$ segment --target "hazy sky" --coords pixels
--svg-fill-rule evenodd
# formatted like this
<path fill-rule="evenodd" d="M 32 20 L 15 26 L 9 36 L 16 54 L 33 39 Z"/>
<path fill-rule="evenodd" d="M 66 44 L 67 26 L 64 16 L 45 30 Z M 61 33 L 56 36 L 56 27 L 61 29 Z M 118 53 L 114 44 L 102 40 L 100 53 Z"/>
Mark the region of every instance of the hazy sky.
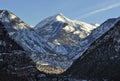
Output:
<path fill-rule="evenodd" d="M 62 13 L 63 14 L 67 17 L 71 19 L 76 19 L 82 21 L 84 21 L 90 23 L 101 23 L 105 21 L 106 19 L 115 17 L 119 17 L 120 15 L 120 0 L 0 0 L 0 8 L 1 10 L 4 9 L 8 10 L 12 12 L 19 17 L 24 21 L 29 24 L 31 25 L 35 25 L 42 20 L 47 17 L 54 15 L 58 13 Z"/>

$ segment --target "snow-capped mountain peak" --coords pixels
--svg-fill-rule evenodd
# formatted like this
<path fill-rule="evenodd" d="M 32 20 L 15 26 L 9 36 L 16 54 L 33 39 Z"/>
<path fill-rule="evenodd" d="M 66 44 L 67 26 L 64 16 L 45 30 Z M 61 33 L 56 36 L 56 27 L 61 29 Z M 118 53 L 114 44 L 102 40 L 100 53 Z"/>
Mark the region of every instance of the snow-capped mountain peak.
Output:
<path fill-rule="evenodd" d="M 40 35 L 46 35 L 45 37 L 52 34 L 52 36 L 56 36 L 54 35 L 61 31 L 63 32 L 64 31 L 63 35 L 66 31 L 66 33 L 71 33 L 75 35 L 79 36 L 79 38 L 84 38 L 90 34 L 93 29 L 97 27 L 97 26 L 83 22 L 82 21 L 74 20 L 70 19 L 66 17 L 62 14 L 60 13 L 61 14 L 57 14 L 49 17 L 45 19 L 36 25 L 35 28 L 38 33 L 40 33 Z"/>
<path fill-rule="evenodd" d="M 66 17 L 61 13 L 57 14 L 51 17 L 55 18 L 56 21 L 66 22 L 66 21 L 70 20 L 70 19 Z"/>
<path fill-rule="evenodd" d="M 61 13 L 58 14 L 56 14 L 52 16 L 46 18 L 39 23 L 35 26 L 36 29 L 41 28 L 46 26 L 46 24 L 50 24 L 49 25 L 55 22 L 58 22 L 65 23 L 69 20 L 71 20 L 66 17 Z"/>

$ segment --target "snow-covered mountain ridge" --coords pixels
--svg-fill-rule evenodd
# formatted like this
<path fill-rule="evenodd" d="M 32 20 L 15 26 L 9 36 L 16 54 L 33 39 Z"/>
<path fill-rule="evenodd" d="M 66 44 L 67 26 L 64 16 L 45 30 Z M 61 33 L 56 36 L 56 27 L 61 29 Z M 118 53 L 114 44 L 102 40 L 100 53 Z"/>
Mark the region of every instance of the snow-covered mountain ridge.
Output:
<path fill-rule="evenodd" d="M 52 70 L 47 68 L 45 67 L 50 67 L 56 69 L 56 71 L 53 70 L 50 73 L 60 73 L 64 71 L 69 67 L 71 66 L 74 60 L 81 56 L 84 52 L 89 46 L 89 45 L 111 28 L 118 20 L 119 22 L 119 18 L 109 20 L 98 27 L 98 26 L 75 20 L 72 20 L 67 18 L 62 14 L 57 14 L 53 16 L 49 17 L 45 19 L 39 23 L 33 28 L 26 24 L 22 21 L 16 16 L 12 13 L 8 11 L 4 10 L 1 10 L 0 13 L 0 20 L 5 26 L 9 33 L 10 37 L 16 41 L 24 50 L 30 53 L 30 57 L 35 61 L 37 65 L 39 65 L 38 69 L 41 71 L 45 71 L 49 73 L 49 71 Z M 40 67 L 44 67 L 46 69 L 44 69 Z"/>
<path fill-rule="evenodd" d="M 16 16 L 11 12 L 6 10 L 0 10 L 0 21 L 5 25 L 6 29 L 10 32 L 12 32 L 16 30 L 19 30 L 22 29 L 20 30 L 25 29 L 30 29 L 31 27 L 23 22 L 21 19 Z"/>

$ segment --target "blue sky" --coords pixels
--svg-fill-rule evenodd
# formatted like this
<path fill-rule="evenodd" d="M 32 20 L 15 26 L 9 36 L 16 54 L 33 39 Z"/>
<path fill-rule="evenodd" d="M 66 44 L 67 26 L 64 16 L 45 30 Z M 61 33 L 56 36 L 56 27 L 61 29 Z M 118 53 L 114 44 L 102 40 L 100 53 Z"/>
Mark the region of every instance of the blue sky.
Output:
<path fill-rule="evenodd" d="M 0 8 L 1 10 L 4 9 L 8 10 L 12 12 L 19 17 L 24 21 L 29 24 L 34 26 L 35 25 L 42 20 L 47 17 L 54 15 L 58 13 L 62 13 L 63 14 L 67 17 L 71 19 L 75 19 L 86 22 L 94 24 L 95 23 L 101 23 L 105 21 L 106 19 L 115 17 L 119 17 L 120 15 L 120 0 L 13 0 L 1 0 L 0 3 Z"/>

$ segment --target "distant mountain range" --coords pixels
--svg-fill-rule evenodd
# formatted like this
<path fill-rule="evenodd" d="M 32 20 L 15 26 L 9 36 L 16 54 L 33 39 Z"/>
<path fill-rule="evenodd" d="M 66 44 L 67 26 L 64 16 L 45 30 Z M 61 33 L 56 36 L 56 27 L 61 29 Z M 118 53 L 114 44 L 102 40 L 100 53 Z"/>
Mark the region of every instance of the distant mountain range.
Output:
<path fill-rule="evenodd" d="M 25 23 L 19 18 L 11 12 L 6 10 L 0 10 L 0 22 L 1 24 L 0 29 L 0 33 L 1 37 L 5 36 L 10 39 L 3 39 L 4 37 L 0 39 L 0 47 L 4 50 L 0 50 L 0 53 L 9 52 L 16 52 L 20 50 L 23 51 L 27 52 L 29 57 L 36 63 L 37 67 L 37 69 L 46 73 L 59 74 L 64 72 L 67 70 L 66 74 L 67 72 L 71 75 L 76 75 L 73 73 L 77 73 L 77 71 L 79 71 L 78 76 L 87 77 L 84 72 L 89 72 L 88 70 L 92 70 L 88 68 L 87 69 L 87 71 L 85 67 L 87 67 L 93 66 L 88 62 L 93 63 L 93 59 L 96 65 L 96 61 L 101 58 L 103 59 L 107 58 L 106 55 L 111 58 L 113 57 L 118 57 L 120 53 L 120 30 L 119 32 L 120 26 L 120 18 L 115 18 L 109 19 L 102 24 L 100 25 L 89 24 L 81 21 L 76 20 L 72 20 L 66 17 L 62 14 L 57 14 L 53 16 L 51 16 L 43 20 L 34 27 L 32 27 L 29 25 Z M 8 47 L 13 49 L 5 51 L 5 47 Z M 7 33 L 3 33 L 3 28 L 6 32 Z M 12 42 L 7 42 L 9 40 Z M 101 56 L 99 58 L 99 55 L 103 55 Z M 74 70 L 72 72 L 71 68 L 72 69 Z M 17 47 L 18 49 L 14 48 Z M 7 45 L 9 46 L 4 46 Z"/>

